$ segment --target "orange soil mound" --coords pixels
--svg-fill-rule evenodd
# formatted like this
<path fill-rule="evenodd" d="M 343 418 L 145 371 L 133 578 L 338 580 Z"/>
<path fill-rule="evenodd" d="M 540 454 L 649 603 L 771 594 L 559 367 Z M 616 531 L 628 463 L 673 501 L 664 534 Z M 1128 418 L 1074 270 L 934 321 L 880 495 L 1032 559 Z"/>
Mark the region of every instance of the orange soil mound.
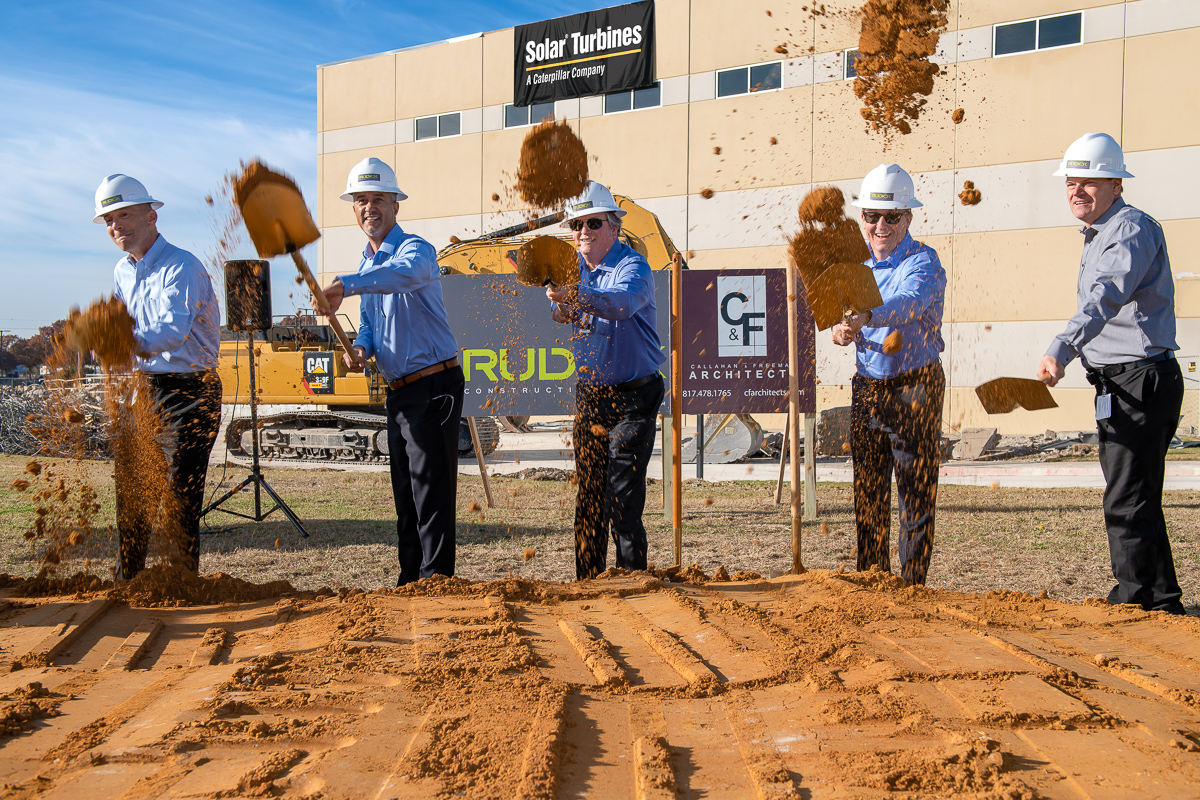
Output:
<path fill-rule="evenodd" d="M 843 212 L 845 202 L 843 192 L 835 187 L 821 187 L 809 193 L 800 204 L 798 213 L 800 229 L 789 241 L 790 255 L 806 289 L 811 286 L 812 281 L 831 265 L 842 262 L 863 262 L 870 254 L 856 222 L 846 217 Z"/>
<path fill-rule="evenodd" d="M 202 576 L 181 567 L 164 564 L 158 564 L 139 573 L 132 579 L 118 585 L 107 593 L 109 597 L 127 602 L 131 605 L 146 607 L 164 607 L 257 601 L 296 592 L 292 584 L 282 580 L 256 584 L 222 573 L 218 573 Z"/>
<path fill-rule="evenodd" d="M 911 121 L 917 119 L 928 95 L 933 92 L 933 79 L 941 69 L 928 59 L 936 52 L 939 34 L 947 27 L 948 0 L 869 0 L 862 8 L 862 23 L 854 86 L 855 93 L 864 103 L 861 113 L 871 130 L 886 135 L 911 133 Z"/>
<path fill-rule="evenodd" d="M 556 123 L 552 119 L 536 125 L 525 138 L 521 148 L 516 187 L 522 199 L 536 208 L 550 208 L 559 206 L 567 200 L 580 195 L 588 184 L 587 152 L 583 143 L 566 122 Z"/>

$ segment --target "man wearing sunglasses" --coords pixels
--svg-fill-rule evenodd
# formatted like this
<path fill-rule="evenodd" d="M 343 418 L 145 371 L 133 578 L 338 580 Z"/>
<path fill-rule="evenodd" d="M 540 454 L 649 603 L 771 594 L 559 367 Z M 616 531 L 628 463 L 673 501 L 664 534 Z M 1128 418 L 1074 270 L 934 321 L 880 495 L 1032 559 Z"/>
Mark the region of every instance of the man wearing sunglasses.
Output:
<path fill-rule="evenodd" d="M 578 482 L 575 522 L 577 579 L 593 578 L 606 569 L 608 537 L 615 539 L 616 566 L 631 570 L 647 568 L 647 536 L 642 520 L 646 491 L 646 474 L 656 435 L 655 421 L 666 390 L 658 366 L 665 360 L 658 337 L 653 275 L 644 257 L 619 240 L 622 211 L 607 188 L 593 180 L 582 195 L 567 202 L 566 219 L 579 254 L 580 284 L 546 289 L 554 321 L 574 325 L 573 346 L 578 375 L 576 390 L 577 413 L 572 434 Z"/>
<path fill-rule="evenodd" d="M 853 205 L 861 209 L 862 227 L 873 257 L 867 259 L 879 287 L 883 306 L 848 317 L 832 329 L 833 342 L 843 347 L 855 343 L 857 370 L 852 380 L 851 449 L 854 467 L 854 496 L 857 533 L 857 568 L 862 571 L 874 566 L 890 572 L 891 481 L 894 467 L 898 492 L 900 577 L 912 584 L 924 584 L 932 551 L 940 452 L 941 415 L 946 384 L 939 356 L 944 347 L 941 331 L 946 276 L 935 250 L 909 237 L 912 209 L 919 207 L 910 175 L 896 164 L 883 164 L 869 172 Z"/>
<path fill-rule="evenodd" d="M 1183 376 L 1175 357 L 1177 346 L 1173 280 L 1163 229 L 1156 220 L 1123 201 L 1123 179 L 1133 177 L 1126 169 L 1122 149 L 1110 135 L 1089 132 L 1069 146 L 1055 176 L 1064 177 L 1069 210 L 1083 225 L 1084 246 L 1077 284 L 1078 309 L 1044 355 L 1036 377 L 1053 387 L 1064 377 L 1066 365 L 1079 356 L 1089 382 L 1096 387 L 1096 415 L 1100 444 L 1099 458 L 1106 481 L 1103 503 L 1112 571 L 1117 584 L 1109 593 L 1108 601 L 1176 614 L 1185 614 L 1162 509 L 1165 456 L 1176 429 L 1184 391 Z"/>

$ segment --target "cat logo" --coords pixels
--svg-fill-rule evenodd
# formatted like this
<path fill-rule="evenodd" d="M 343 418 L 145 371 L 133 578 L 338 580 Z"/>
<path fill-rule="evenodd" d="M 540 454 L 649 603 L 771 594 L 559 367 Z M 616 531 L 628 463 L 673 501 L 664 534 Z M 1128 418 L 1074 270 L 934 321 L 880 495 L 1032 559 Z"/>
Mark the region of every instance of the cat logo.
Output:
<path fill-rule="evenodd" d="M 303 367 L 303 385 L 306 391 L 311 394 L 330 394 L 334 392 L 333 381 L 333 352 L 314 352 L 306 354 Z"/>

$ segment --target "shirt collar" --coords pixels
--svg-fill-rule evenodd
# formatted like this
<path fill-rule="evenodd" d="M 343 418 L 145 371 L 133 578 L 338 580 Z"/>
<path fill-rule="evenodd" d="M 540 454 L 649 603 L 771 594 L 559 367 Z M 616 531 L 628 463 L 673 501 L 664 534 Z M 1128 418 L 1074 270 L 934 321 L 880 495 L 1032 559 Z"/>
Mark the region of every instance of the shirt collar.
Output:
<path fill-rule="evenodd" d="M 140 261 L 150 265 L 154 264 L 158 259 L 166 246 L 165 239 L 160 233 L 155 241 Z M 126 254 L 126 260 L 134 267 L 140 262 L 135 260 L 131 254 Z"/>
<path fill-rule="evenodd" d="M 372 252 L 370 242 L 365 245 L 363 253 L 363 258 L 369 260 L 373 259 L 377 253 L 382 253 L 388 256 L 394 254 L 401 240 L 405 234 L 397 222 L 389 232 L 380 246 L 376 254 Z"/>
<path fill-rule="evenodd" d="M 1119 196 L 1108 209 L 1094 222 L 1090 225 L 1086 225 L 1078 231 L 1084 234 L 1089 240 L 1095 235 L 1102 231 L 1106 225 L 1126 204 Z"/>
<path fill-rule="evenodd" d="M 624 251 L 629 247 L 619 240 L 616 240 L 600 263 L 595 269 L 602 269 L 606 271 L 613 271 L 619 263 L 626 256 Z M 579 256 L 587 270 L 592 271 L 592 268 L 587 263 L 581 253 Z"/>
<path fill-rule="evenodd" d="M 896 266 L 911 254 L 916 245 L 910 234 L 906 232 L 905 236 L 893 251 L 887 258 L 880 260 L 876 260 L 872 254 L 869 258 L 869 266 L 874 267 L 885 264 L 889 266 Z"/>

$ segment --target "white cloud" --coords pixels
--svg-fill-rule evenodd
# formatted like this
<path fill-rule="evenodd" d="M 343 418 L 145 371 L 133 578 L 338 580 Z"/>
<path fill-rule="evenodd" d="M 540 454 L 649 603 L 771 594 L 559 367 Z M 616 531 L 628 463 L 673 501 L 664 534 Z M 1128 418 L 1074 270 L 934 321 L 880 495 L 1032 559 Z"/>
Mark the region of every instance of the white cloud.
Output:
<path fill-rule="evenodd" d="M 0 193 L 0 258 L 7 286 L 0 308 L 0 329 L 29 328 L 63 317 L 70 305 L 83 304 L 112 290 L 112 267 L 121 254 L 108 238 L 102 225 L 92 224 L 94 191 L 103 177 L 116 171 L 141 179 L 153 196 L 164 202 L 158 227 L 168 240 L 201 256 L 214 250 L 211 213 L 203 198 L 218 189 L 225 174 L 236 170 L 240 161 L 257 157 L 293 175 L 308 199 L 316 196 L 315 130 L 301 125 L 255 123 L 245 111 L 185 109 L 26 80 L 0 79 L 0 106 L 6 110 L 0 133 L 0 175 L 6 190 Z M 291 281 L 276 281 L 276 310 L 282 312 Z M 255 257 L 248 248 L 235 255 Z"/>

